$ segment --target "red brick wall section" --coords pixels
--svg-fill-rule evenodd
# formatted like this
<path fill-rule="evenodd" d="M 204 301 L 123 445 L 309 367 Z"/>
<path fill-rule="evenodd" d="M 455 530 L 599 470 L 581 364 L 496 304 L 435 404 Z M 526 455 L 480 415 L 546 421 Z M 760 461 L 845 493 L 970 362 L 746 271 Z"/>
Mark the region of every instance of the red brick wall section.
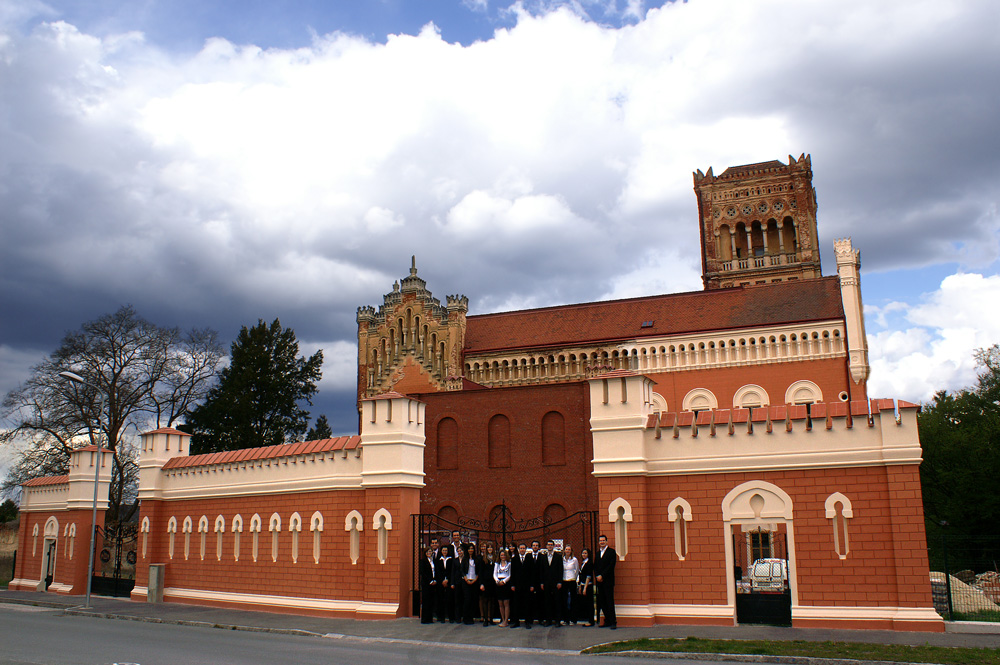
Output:
<path fill-rule="evenodd" d="M 21 512 L 18 540 L 18 556 L 14 579 L 41 580 L 44 551 L 44 527 L 49 517 L 54 516 L 58 522 L 55 568 L 53 574 L 53 583 L 69 585 L 73 588 L 66 593 L 82 596 L 86 591 L 86 576 L 88 563 L 92 514 L 90 510 L 31 512 Z M 64 533 L 67 525 L 76 523 L 76 537 L 71 541 Z M 97 511 L 97 524 L 102 527 L 104 520 L 104 511 Z M 31 534 L 36 524 L 39 532 L 35 543 Z M 35 590 L 34 585 L 30 588 L 10 586 L 12 590 Z M 70 555 L 72 541 L 72 557 Z"/>
<path fill-rule="evenodd" d="M 722 502 L 728 491 L 749 480 L 761 480 L 774 484 L 789 494 L 793 503 L 793 526 L 799 603 L 804 606 L 893 607 L 931 607 L 926 544 L 917 466 L 902 466 L 655 477 L 646 480 L 633 477 L 600 479 L 601 530 L 613 539 L 613 525 L 607 522 L 607 506 L 620 495 L 631 503 L 635 521 L 629 525 L 630 554 L 627 560 L 619 563 L 617 597 L 618 604 L 696 604 L 725 605 L 732 576 L 725 563 Z M 854 518 L 848 519 L 849 555 L 841 560 L 834 548 L 832 520 L 825 517 L 825 501 L 830 494 L 840 491 L 852 502 Z M 675 554 L 673 524 L 667 520 L 667 505 L 678 495 L 690 502 L 693 519 L 688 525 L 689 555 L 681 562 Z M 641 551 L 656 561 L 655 570 L 647 571 Z M 638 521 L 649 521 L 644 528 Z"/>
<path fill-rule="evenodd" d="M 738 389 L 747 384 L 758 384 L 767 391 L 771 404 L 783 404 L 786 391 L 791 384 L 800 380 L 808 380 L 817 384 L 823 393 L 823 401 L 837 401 L 840 391 L 847 391 L 853 399 L 866 399 L 850 379 L 845 357 L 797 362 L 780 362 L 776 364 L 681 371 L 654 374 L 646 373 L 657 385 L 653 388 L 667 400 L 668 411 L 681 411 L 683 398 L 691 389 L 704 388 L 712 391 L 718 401 L 719 408 L 731 408 L 732 398 Z"/>
<path fill-rule="evenodd" d="M 225 592 L 354 601 L 366 600 L 366 570 L 375 560 L 375 535 L 371 528 L 372 512 L 368 512 L 365 494 L 362 490 L 351 490 L 168 501 L 143 501 L 140 519 L 150 517 L 150 535 L 146 558 L 140 556 L 136 584 L 143 587 L 148 581 L 148 566 L 152 563 L 165 563 L 165 587 Z M 360 560 L 355 566 L 351 564 L 349 534 L 344 528 L 345 517 L 354 509 L 364 515 Z M 324 521 L 319 564 L 314 562 L 310 518 L 315 511 L 321 511 Z M 292 536 L 289 530 L 289 519 L 293 512 L 298 512 L 302 518 L 297 563 L 292 561 Z M 270 518 L 275 511 L 282 517 L 277 561 L 272 560 Z M 238 513 L 243 519 L 239 561 L 234 560 L 234 535 L 231 529 L 233 517 Z M 253 562 L 251 522 L 254 512 L 261 516 L 257 562 Z M 182 528 L 184 516 L 191 516 L 193 524 L 189 558 L 185 560 Z M 220 513 L 226 521 L 221 560 L 217 560 L 215 522 Z M 201 560 L 198 521 L 203 514 L 208 518 L 209 532 L 206 537 L 205 559 Z M 169 558 L 167 526 L 172 515 L 178 522 L 173 559 Z M 410 517 L 393 513 L 394 530 L 405 526 Z"/>
<path fill-rule="evenodd" d="M 550 503 L 561 503 L 568 514 L 595 508 L 598 487 L 592 475 L 593 446 L 590 431 L 589 387 L 585 382 L 562 384 L 434 393 L 418 396 L 426 405 L 425 487 L 421 494 L 421 512 L 437 514 L 444 506 L 453 506 L 460 516 L 486 517 L 491 509 L 504 500 L 518 519 L 541 516 Z M 542 464 L 542 420 L 550 410 L 563 414 L 565 430 L 565 464 Z M 489 467 L 488 442 L 489 421 L 496 414 L 506 415 L 510 423 L 510 467 L 494 468 Z M 437 423 L 444 418 L 452 418 L 458 423 L 460 444 L 456 468 L 442 469 L 437 468 Z"/>
<path fill-rule="evenodd" d="M 411 572 L 413 568 L 412 527 L 411 515 L 419 511 L 419 489 L 384 488 L 365 490 L 365 529 L 362 548 L 368 562 L 364 569 L 364 601 L 371 603 L 399 603 L 398 616 L 410 616 Z M 388 511 L 392 519 L 392 529 L 388 531 L 388 556 L 383 564 L 377 557 L 378 537 L 377 530 L 373 528 L 373 515 L 382 508 Z M 366 616 L 360 613 L 358 618 L 380 618 Z"/>

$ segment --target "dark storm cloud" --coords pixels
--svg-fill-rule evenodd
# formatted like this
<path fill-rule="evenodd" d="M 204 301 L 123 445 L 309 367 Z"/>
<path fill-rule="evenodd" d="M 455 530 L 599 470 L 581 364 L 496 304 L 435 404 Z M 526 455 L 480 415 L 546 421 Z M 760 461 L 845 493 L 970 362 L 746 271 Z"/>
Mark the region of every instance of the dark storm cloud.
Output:
<path fill-rule="evenodd" d="M 773 0 L 759 3 L 700 1 L 667 5 L 629 28 L 603 28 L 568 11 L 520 15 L 517 26 L 469 47 L 447 43 L 431 29 L 374 42 L 342 35 L 319 36 L 307 49 L 265 50 L 212 39 L 196 54 L 170 54 L 136 34 L 92 37 L 64 22 L 5 28 L 0 43 L 0 309 L 0 392 L 22 381 L 33 353 L 51 351 L 65 331 L 128 302 L 159 325 L 210 326 L 231 339 L 240 326 L 280 317 L 309 349 L 326 349 L 326 375 L 314 413 L 326 413 L 338 431 L 355 427 L 355 307 L 380 304 L 394 281 L 407 275 L 411 254 L 435 295 L 466 294 L 473 313 L 699 288 L 699 244 L 690 171 L 811 153 L 819 198 L 822 251 L 831 272 L 831 238 L 852 235 L 869 271 L 955 262 L 968 269 L 990 266 L 1000 254 L 998 235 L 1000 46 L 993 34 L 1000 12 L 993 4 L 920 2 L 811 4 Z"/>

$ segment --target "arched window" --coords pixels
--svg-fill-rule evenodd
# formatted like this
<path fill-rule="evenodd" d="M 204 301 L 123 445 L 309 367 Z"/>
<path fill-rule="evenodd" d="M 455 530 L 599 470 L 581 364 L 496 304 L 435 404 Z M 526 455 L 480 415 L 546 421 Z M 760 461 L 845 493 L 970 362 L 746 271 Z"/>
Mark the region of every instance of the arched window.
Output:
<path fill-rule="evenodd" d="M 809 404 L 823 401 L 822 392 L 818 385 L 809 380 L 802 380 L 792 383 L 786 391 L 785 396 L 785 404 Z"/>
<path fill-rule="evenodd" d="M 272 561 L 276 562 L 278 558 L 279 536 L 281 529 L 281 516 L 277 513 L 273 513 L 269 520 L 269 529 L 271 533 L 271 547 Z"/>
<path fill-rule="evenodd" d="M 176 517 L 171 517 L 168 521 L 167 527 L 168 537 L 168 558 L 173 560 L 175 543 L 175 536 L 177 529 L 177 521 Z"/>
<path fill-rule="evenodd" d="M 493 468 L 501 468 L 510 467 L 510 423 L 508 417 L 502 414 L 495 414 L 488 422 L 488 465 Z"/>
<path fill-rule="evenodd" d="M 199 549 L 200 559 L 204 560 L 206 552 L 206 546 L 207 534 L 209 530 L 209 524 L 207 516 L 203 515 L 199 520 L 198 530 L 199 534 Z"/>
<path fill-rule="evenodd" d="M 693 519 L 690 504 L 683 498 L 677 497 L 668 504 L 668 521 L 674 524 L 674 530 L 675 552 L 679 560 L 685 560 L 688 553 L 687 523 Z"/>
<path fill-rule="evenodd" d="M 373 527 L 376 531 L 377 539 L 377 557 L 380 564 L 385 564 L 388 558 L 388 533 L 392 528 L 392 519 L 390 513 L 384 508 L 380 508 L 373 517 Z"/>
<path fill-rule="evenodd" d="M 360 513 L 356 510 L 352 510 L 345 518 L 345 529 L 349 534 L 349 556 L 353 565 L 356 565 L 360 557 L 360 533 L 363 529 L 363 519 Z"/>
<path fill-rule="evenodd" d="M 608 520 L 614 525 L 615 547 L 619 560 L 625 560 L 628 553 L 628 538 L 627 523 L 633 521 L 631 505 L 624 498 L 620 497 L 610 503 L 608 510 Z"/>
<path fill-rule="evenodd" d="M 826 518 L 831 520 L 833 531 L 834 548 L 840 559 L 846 559 L 849 552 L 848 525 L 848 519 L 853 518 L 853 510 L 851 502 L 846 496 L 838 492 L 830 495 L 825 502 L 825 512 Z"/>
<path fill-rule="evenodd" d="M 565 465 L 566 461 L 565 452 L 565 422 L 562 414 L 555 411 L 550 411 L 543 417 L 541 425 L 542 451 L 542 463 L 548 465 Z"/>
<path fill-rule="evenodd" d="M 297 563 L 299 540 L 299 534 L 301 531 L 302 522 L 301 517 L 298 512 L 294 512 L 290 517 L 288 527 L 291 534 L 292 556 L 293 564 Z"/>
<path fill-rule="evenodd" d="M 223 535 L 225 531 L 226 522 L 224 517 L 222 515 L 218 515 L 215 521 L 214 528 L 216 535 L 216 548 L 217 560 L 221 562 L 223 543 Z"/>
<path fill-rule="evenodd" d="M 695 388 L 688 392 L 683 399 L 682 408 L 685 411 L 696 411 L 713 410 L 718 408 L 718 403 L 716 397 L 710 390 L 703 388 Z"/>
<path fill-rule="evenodd" d="M 740 388 L 735 394 L 733 398 L 733 408 L 754 408 L 769 405 L 769 400 L 768 395 L 764 389 L 758 385 L 754 384 L 747 384 Z"/>
<path fill-rule="evenodd" d="M 184 557 L 186 561 L 189 557 L 190 549 L 190 540 L 193 529 L 193 521 L 190 516 L 186 516 L 182 524 L 182 531 L 184 534 Z"/>
<path fill-rule="evenodd" d="M 310 519 L 310 529 L 313 535 L 313 553 L 314 563 L 318 564 L 320 559 L 321 539 L 323 528 L 323 516 L 319 511 L 315 511 Z"/>
<path fill-rule="evenodd" d="M 437 467 L 440 469 L 454 469 L 458 467 L 459 447 L 459 428 L 457 423 L 453 418 L 447 417 L 438 422 L 437 429 Z"/>
<path fill-rule="evenodd" d="M 243 521 L 241 515 L 237 514 L 233 518 L 231 526 L 231 530 L 234 535 L 234 541 L 233 552 L 235 561 L 239 561 L 240 549 L 240 537 L 243 530 Z"/>
<path fill-rule="evenodd" d="M 148 516 L 143 518 L 140 529 L 143 535 L 141 554 L 141 558 L 145 559 L 147 555 L 148 537 L 150 529 L 150 521 Z M 72 558 L 72 543 L 70 546 L 70 558 Z M 75 536 L 75 523 L 73 531 Z"/>
<path fill-rule="evenodd" d="M 257 563 L 259 551 L 259 537 L 262 526 L 262 518 L 256 513 L 251 517 L 250 529 L 252 540 L 252 560 Z"/>

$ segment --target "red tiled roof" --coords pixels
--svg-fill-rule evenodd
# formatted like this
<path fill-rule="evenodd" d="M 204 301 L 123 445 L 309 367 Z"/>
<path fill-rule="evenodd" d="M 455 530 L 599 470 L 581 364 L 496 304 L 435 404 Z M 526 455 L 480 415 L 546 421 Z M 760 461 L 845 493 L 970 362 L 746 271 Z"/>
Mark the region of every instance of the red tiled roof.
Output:
<path fill-rule="evenodd" d="M 160 434 L 183 435 L 190 435 L 187 433 L 174 428 L 167 427 L 163 427 L 158 429 L 146 432 L 143 434 Z"/>
<path fill-rule="evenodd" d="M 164 464 L 163 469 L 174 469 L 237 462 L 262 460 L 314 453 L 357 449 L 361 438 L 358 434 L 333 438 L 263 447 L 188 456 L 173 457 Z"/>
<path fill-rule="evenodd" d="M 472 316 L 467 319 L 465 354 L 525 348 L 552 347 L 613 342 L 621 340 L 835 319 L 843 319 L 844 315 L 838 277 L 833 276 L 814 279 L 754 286 L 664 295 Z"/>
<path fill-rule="evenodd" d="M 68 475 L 60 475 L 58 476 L 50 476 L 34 478 L 22 483 L 22 487 L 55 485 L 64 484 L 68 483 Z"/>

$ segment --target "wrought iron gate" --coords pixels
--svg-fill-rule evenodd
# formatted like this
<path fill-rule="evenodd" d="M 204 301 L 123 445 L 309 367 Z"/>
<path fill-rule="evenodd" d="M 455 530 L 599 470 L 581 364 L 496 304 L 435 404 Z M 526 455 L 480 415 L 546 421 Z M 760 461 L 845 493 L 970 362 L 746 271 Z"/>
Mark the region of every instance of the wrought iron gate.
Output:
<path fill-rule="evenodd" d="M 111 522 L 97 528 L 94 574 L 92 580 L 92 590 L 94 594 L 119 597 L 129 597 L 135 583 L 135 571 L 138 530 L 138 524 L 134 522 L 122 523 Z"/>
<path fill-rule="evenodd" d="M 738 531 L 732 535 L 734 560 L 733 582 L 736 587 L 736 607 L 737 623 L 745 624 L 791 625 L 791 601 L 786 533 L 758 529 L 746 532 Z"/>
<path fill-rule="evenodd" d="M 461 517 L 454 521 L 432 514 L 413 514 L 414 553 L 411 586 L 413 601 L 412 610 L 414 615 L 418 615 L 419 579 L 418 566 L 424 551 L 429 546 L 431 537 L 437 537 L 442 545 L 450 543 L 452 531 L 460 531 L 462 542 L 476 544 L 480 555 L 484 555 L 488 544 L 493 544 L 495 548 L 514 547 L 521 542 L 530 545 L 531 540 L 539 540 L 543 545 L 549 539 L 566 544 L 572 544 L 577 556 L 584 547 L 594 552 L 597 545 L 597 511 L 581 511 L 557 520 L 546 517 L 518 519 L 503 502 L 485 519 Z"/>

